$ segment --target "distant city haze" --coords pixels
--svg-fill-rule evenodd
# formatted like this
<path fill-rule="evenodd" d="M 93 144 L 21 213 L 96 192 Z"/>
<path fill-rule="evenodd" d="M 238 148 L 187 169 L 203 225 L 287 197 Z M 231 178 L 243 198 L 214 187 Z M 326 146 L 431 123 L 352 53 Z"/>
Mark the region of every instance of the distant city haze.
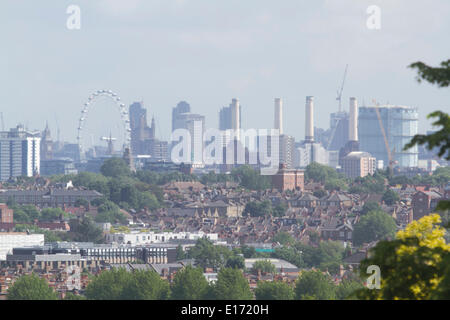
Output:
<path fill-rule="evenodd" d="M 411 62 L 421 61 L 434 66 L 450 58 L 450 0 L 341 1 L 257 0 L 101 0 L 41 1 L 1 0 L 0 12 L 2 48 L 0 52 L 0 100 L 6 131 L 21 122 L 30 129 L 43 130 L 48 120 L 53 139 L 57 139 L 57 123 L 60 129 L 60 139 L 76 142 L 78 121 L 82 107 L 92 93 L 100 89 L 113 90 L 127 106 L 136 101 L 143 101 L 149 121 L 154 115 L 156 125 L 155 134 L 159 139 L 168 140 L 171 132 L 171 110 L 181 101 L 187 101 L 191 107 L 191 112 L 205 116 L 207 127 L 219 128 L 219 110 L 229 105 L 234 97 L 240 100 L 242 128 L 274 128 L 274 98 L 283 98 L 283 132 L 301 140 L 305 138 L 305 96 L 314 96 L 315 109 L 314 126 L 329 129 L 329 113 L 338 111 L 337 92 L 341 85 L 345 67 L 349 65 L 342 100 L 343 110 L 349 111 L 349 97 L 357 97 L 359 106 L 372 105 L 372 98 L 381 103 L 417 107 L 419 112 L 419 133 L 432 129 L 426 115 L 435 110 L 450 112 L 450 89 L 438 88 L 427 83 L 416 83 L 416 71 L 406 68 Z M 112 101 L 105 100 L 91 107 L 87 117 L 85 138 L 100 145 L 100 136 L 122 136 L 119 110 Z M 81 8 L 81 30 L 68 30 L 66 9 L 71 3 Z M 381 8 L 381 30 L 369 30 L 365 24 L 369 16 L 365 11 L 372 4 Z"/>

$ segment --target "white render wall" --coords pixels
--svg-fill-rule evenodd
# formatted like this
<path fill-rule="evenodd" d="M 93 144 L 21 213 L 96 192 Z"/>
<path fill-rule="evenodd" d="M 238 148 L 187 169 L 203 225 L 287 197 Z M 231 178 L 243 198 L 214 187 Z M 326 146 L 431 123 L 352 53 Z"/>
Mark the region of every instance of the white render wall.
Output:
<path fill-rule="evenodd" d="M 31 234 L 29 235 L 21 233 L 0 233 L 0 260 L 6 260 L 6 254 L 12 254 L 12 249 L 19 247 L 40 246 L 44 245 L 44 234 Z"/>
<path fill-rule="evenodd" d="M 129 243 L 132 245 L 139 245 L 159 243 L 166 243 L 172 240 L 178 239 L 196 240 L 205 237 L 212 241 L 218 241 L 218 233 L 208 233 L 208 234 L 201 232 L 196 233 L 184 232 L 177 233 L 167 232 L 162 233 L 146 232 L 132 232 L 130 233 L 114 233 L 106 235 L 106 242 L 109 243 L 127 244 Z"/>

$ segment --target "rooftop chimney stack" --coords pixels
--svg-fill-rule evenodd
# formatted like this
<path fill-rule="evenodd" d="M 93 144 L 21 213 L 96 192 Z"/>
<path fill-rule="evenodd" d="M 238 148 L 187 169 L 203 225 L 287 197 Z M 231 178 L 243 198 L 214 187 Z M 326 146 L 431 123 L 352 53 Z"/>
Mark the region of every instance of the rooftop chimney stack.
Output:
<path fill-rule="evenodd" d="M 283 116 L 282 103 L 282 99 L 280 98 L 275 98 L 275 108 L 274 125 L 274 129 L 278 129 L 280 135 L 283 134 Z"/>
<path fill-rule="evenodd" d="M 232 99 L 232 111 L 231 109 L 232 117 L 232 128 L 235 132 L 235 137 L 236 135 L 237 140 L 239 140 L 240 126 L 240 104 L 238 99 Z"/>
<path fill-rule="evenodd" d="M 305 118 L 305 141 L 309 142 L 313 142 L 314 140 L 314 97 L 312 96 L 308 96 L 306 97 Z"/>
<path fill-rule="evenodd" d="M 358 106 L 357 101 L 355 97 L 351 97 L 350 99 L 349 116 L 349 141 L 358 141 Z"/>

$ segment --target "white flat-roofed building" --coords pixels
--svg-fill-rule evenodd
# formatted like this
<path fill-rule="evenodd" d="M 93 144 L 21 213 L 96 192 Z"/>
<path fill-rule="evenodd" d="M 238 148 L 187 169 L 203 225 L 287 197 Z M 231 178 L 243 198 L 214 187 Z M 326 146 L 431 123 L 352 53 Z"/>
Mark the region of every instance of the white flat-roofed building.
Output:
<path fill-rule="evenodd" d="M 207 238 L 214 242 L 218 240 L 218 233 L 209 233 L 197 232 L 193 233 L 189 232 L 178 232 L 180 233 L 166 232 L 159 233 L 151 232 L 136 232 L 124 233 L 112 233 L 106 235 L 106 242 L 109 243 L 139 245 L 151 244 L 156 243 L 164 243 L 169 242 L 173 240 L 197 240 L 201 238 Z"/>
<path fill-rule="evenodd" d="M 0 260 L 6 260 L 6 255 L 12 253 L 12 249 L 18 247 L 23 247 L 40 246 L 44 245 L 44 234 L 30 234 L 18 232 L 10 232 L 6 233 L 0 233 Z"/>

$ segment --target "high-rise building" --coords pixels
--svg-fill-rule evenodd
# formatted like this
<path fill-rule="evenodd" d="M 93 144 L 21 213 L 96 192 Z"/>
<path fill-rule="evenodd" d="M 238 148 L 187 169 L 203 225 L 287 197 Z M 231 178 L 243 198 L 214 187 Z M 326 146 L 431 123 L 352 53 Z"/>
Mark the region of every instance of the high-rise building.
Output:
<path fill-rule="evenodd" d="M 275 99 L 274 114 L 274 129 L 278 129 L 280 135 L 283 134 L 283 104 L 281 98 L 277 98 Z"/>
<path fill-rule="evenodd" d="M 168 142 L 166 141 L 161 141 L 157 139 L 147 139 L 145 145 L 144 154 L 146 155 L 150 155 L 152 160 L 157 161 L 166 161 L 169 159 L 168 150 Z"/>
<path fill-rule="evenodd" d="M 308 96 L 306 97 L 305 116 L 305 141 L 308 142 L 313 142 L 314 140 L 314 97 L 312 96 Z"/>
<path fill-rule="evenodd" d="M 173 131 L 177 129 L 184 129 L 188 130 L 190 135 L 191 141 L 191 155 L 190 157 L 192 164 L 199 165 L 203 163 L 203 151 L 204 147 L 203 136 L 206 130 L 205 123 L 205 117 L 202 115 L 190 113 L 190 105 L 186 102 L 182 101 L 173 109 L 172 116 L 172 127 Z"/>
<path fill-rule="evenodd" d="M 178 103 L 176 107 L 172 109 L 172 132 L 177 129 L 183 127 L 183 125 L 180 125 L 179 122 L 179 115 L 187 113 L 190 113 L 190 106 L 187 102 L 183 101 L 182 101 Z"/>
<path fill-rule="evenodd" d="M 342 160 L 342 168 L 347 177 L 352 178 L 360 177 L 364 177 L 368 175 L 373 175 L 376 170 L 376 159 L 366 152 L 353 151 L 346 155 Z"/>
<path fill-rule="evenodd" d="M 385 166 L 389 165 L 388 153 L 386 147 L 385 137 L 391 153 L 392 159 L 399 167 L 418 167 L 418 150 L 417 146 L 413 147 L 406 151 L 403 150 L 404 146 L 418 133 L 418 112 L 416 108 L 404 106 L 389 105 L 377 106 L 379 107 L 369 106 L 364 106 L 359 108 L 358 124 L 358 131 L 360 150 L 369 153 L 378 160 L 382 160 Z M 377 116 L 376 107 L 379 110 L 380 120 Z M 384 129 L 380 129 L 380 121 Z"/>
<path fill-rule="evenodd" d="M 280 135 L 279 148 L 280 152 L 279 156 L 279 160 L 280 164 L 284 164 L 285 168 L 289 169 L 294 168 L 295 146 L 295 137 L 283 134 L 282 134 Z"/>
<path fill-rule="evenodd" d="M 53 159 L 53 142 L 51 136 L 50 130 L 47 122 L 45 130 L 43 131 L 41 136 L 40 151 L 41 160 L 49 160 Z"/>
<path fill-rule="evenodd" d="M 296 147 L 295 152 L 294 163 L 294 167 L 304 168 L 310 164 L 314 162 L 325 165 L 329 165 L 329 153 L 321 144 L 317 143 L 304 143 L 303 145 Z"/>
<path fill-rule="evenodd" d="M 227 107 L 223 107 L 219 112 L 219 130 L 223 130 L 223 131 L 234 128 L 233 127 L 232 108 L 233 104 L 231 104 Z M 242 108 L 239 108 L 239 127 L 242 128 L 241 124 L 242 120 L 242 114 L 241 112 Z"/>
<path fill-rule="evenodd" d="M 129 112 L 130 121 L 131 137 L 131 151 L 133 155 L 144 154 L 145 144 L 147 140 L 155 138 L 155 122 L 153 117 L 152 121 L 152 125 L 153 126 L 149 127 L 147 121 L 147 110 L 143 106 L 143 102 L 135 102 L 130 105 Z"/>
<path fill-rule="evenodd" d="M 326 146 L 327 150 L 339 150 L 346 144 L 349 139 L 349 114 L 343 111 L 342 112 L 330 113 L 330 124 L 328 144 Z"/>
<path fill-rule="evenodd" d="M 25 130 L 24 127 L 20 125 L 8 131 L 0 132 L 0 181 L 4 181 L 13 177 L 26 176 L 30 177 L 40 173 L 40 141 L 39 132 L 30 132 Z"/>
<path fill-rule="evenodd" d="M 241 128 L 241 122 L 240 118 L 241 114 L 241 110 L 240 103 L 238 99 L 234 98 L 230 106 L 231 108 L 231 115 L 232 119 L 231 123 L 232 125 L 231 129 L 235 130 L 236 131 L 236 135 L 239 141 L 239 131 Z"/>

